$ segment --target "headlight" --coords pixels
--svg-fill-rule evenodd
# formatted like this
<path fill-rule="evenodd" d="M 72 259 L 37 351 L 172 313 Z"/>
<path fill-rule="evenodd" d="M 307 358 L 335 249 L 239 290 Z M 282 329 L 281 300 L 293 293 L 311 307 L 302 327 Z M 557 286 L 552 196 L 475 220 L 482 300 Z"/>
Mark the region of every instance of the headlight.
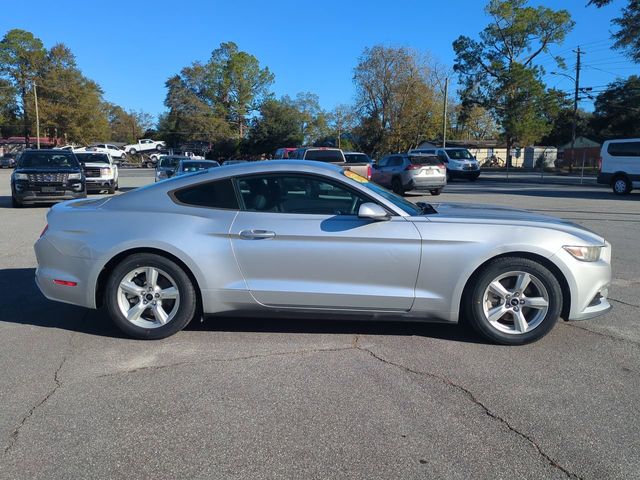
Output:
<path fill-rule="evenodd" d="M 563 246 L 563 248 L 578 260 L 586 262 L 594 262 L 600 259 L 601 251 L 603 247 L 601 246 Z"/>
<path fill-rule="evenodd" d="M 167 172 L 165 171 L 160 171 L 158 172 L 157 173 L 157 178 L 166 178 L 167 176 Z"/>
<path fill-rule="evenodd" d="M 111 174 L 111 169 L 109 168 L 101 168 L 100 171 L 101 176 L 110 176 Z"/>
<path fill-rule="evenodd" d="M 68 177 L 69 180 L 77 180 L 81 179 L 82 175 L 81 173 L 70 173 Z"/>
<path fill-rule="evenodd" d="M 28 180 L 28 175 L 24 173 L 15 173 L 15 180 Z"/>

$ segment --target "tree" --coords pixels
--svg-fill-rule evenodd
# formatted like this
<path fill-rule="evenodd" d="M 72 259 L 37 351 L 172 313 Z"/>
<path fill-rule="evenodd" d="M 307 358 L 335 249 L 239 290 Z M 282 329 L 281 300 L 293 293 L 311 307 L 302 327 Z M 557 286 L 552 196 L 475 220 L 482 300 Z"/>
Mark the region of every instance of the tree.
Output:
<path fill-rule="evenodd" d="M 514 143 L 525 144 L 544 136 L 550 128 L 549 121 L 543 109 L 550 101 L 541 79 L 544 69 L 535 65 L 534 60 L 551 46 L 562 42 L 574 24 L 566 10 L 555 11 L 545 7 L 528 7 L 525 0 L 491 0 L 485 10 L 492 20 L 480 34 L 479 41 L 462 35 L 453 43 L 456 59 L 454 69 L 459 75 L 467 101 L 475 103 L 489 110 L 498 121 L 504 133 L 507 145 L 507 162 L 511 161 L 511 148 Z M 556 59 L 560 64 L 562 59 Z"/>
<path fill-rule="evenodd" d="M 35 78 L 38 84 L 39 107 L 41 130 L 48 132 L 49 136 L 56 138 L 64 136 L 69 142 L 85 144 L 94 141 L 105 140 L 109 135 L 109 126 L 107 116 L 107 109 L 102 97 L 103 92 L 98 84 L 82 75 L 76 64 L 74 55 L 64 44 L 56 44 L 47 53 L 40 71 Z M 30 118 L 34 118 L 34 107 L 29 103 L 25 111 Z"/>
<path fill-rule="evenodd" d="M 158 125 L 158 134 L 171 145 L 176 146 L 187 141 L 198 140 L 215 141 L 231 135 L 231 131 L 225 119 L 218 114 L 212 106 L 212 99 L 203 92 L 204 84 L 192 67 L 188 67 L 179 74 L 172 77 L 166 82 L 167 92 L 165 103 L 169 111 L 160 118 Z"/>
<path fill-rule="evenodd" d="M 0 78 L 0 133 L 2 137 L 7 137 L 13 135 L 18 131 L 19 109 L 16 99 L 16 91 L 12 84 L 7 80 Z"/>
<path fill-rule="evenodd" d="M 349 139 L 343 139 L 342 137 L 350 134 L 354 126 L 355 118 L 355 113 L 352 107 L 348 105 L 340 104 L 335 107 L 328 115 L 328 121 L 329 133 L 335 140 L 333 144 L 339 148 L 343 148 L 343 141 L 347 140 L 349 147 L 353 148 L 353 142 Z"/>
<path fill-rule="evenodd" d="M 267 67 L 261 68 L 257 58 L 246 52 L 240 51 L 234 42 L 226 42 L 221 44 L 219 48 L 213 51 L 209 62 L 203 66 L 203 84 L 202 92 L 213 102 L 217 103 L 218 107 L 223 107 L 222 111 L 230 122 L 238 127 L 239 138 L 243 138 L 247 116 L 258 109 L 263 100 L 269 96 L 269 88 L 274 80 L 274 76 Z"/>
<path fill-rule="evenodd" d="M 640 1 L 636 0 L 628 0 L 628 4 L 622 11 L 621 16 L 612 20 L 612 23 L 619 27 L 617 31 L 612 34 L 612 37 L 615 41 L 614 48 L 622 50 L 636 63 L 640 63 Z M 599 8 L 604 6 L 610 4 L 612 0 L 591 0 L 588 5 L 595 5 Z"/>
<path fill-rule="evenodd" d="M 33 97 L 28 96 L 32 90 L 33 82 L 43 65 L 46 57 L 46 51 L 40 39 L 36 38 L 32 33 L 22 30 L 14 29 L 7 32 L 0 42 L 0 77 L 10 81 L 15 88 L 21 101 L 21 111 L 23 119 L 25 142 L 29 144 L 30 122 L 27 112 L 29 102 L 33 102 Z"/>
<path fill-rule="evenodd" d="M 379 45 L 364 50 L 354 71 L 354 81 L 356 88 L 356 109 L 359 119 L 355 134 L 366 141 L 363 146 L 368 153 L 382 153 L 405 150 L 416 144 L 421 137 L 430 136 L 437 131 L 439 103 L 434 85 L 427 82 L 429 70 L 428 65 L 417 53 L 405 48 L 386 47 Z"/>
<path fill-rule="evenodd" d="M 146 136 L 145 132 L 153 127 L 153 119 L 150 114 L 140 111 L 126 111 L 120 106 L 113 104 L 107 104 L 108 117 L 110 130 L 110 140 L 117 142 L 131 143 L 142 137 Z"/>
<path fill-rule="evenodd" d="M 300 121 L 300 112 L 287 101 L 283 100 L 268 99 L 261 104 L 259 117 L 253 119 L 251 127 L 248 134 L 247 143 L 250 151 L 257 154 L 266 153 L 273 153 L 278 147 L 297 146 L 303 143 L 303 132 L 299 129 Z"/>
<path fill-rule="evenodd" d="M 640 137 L 640 76 L 632 75 L 628 79 L 616 81 L 609 85 L 606 90 L 596 97 L 594 114 L 591 124 L 594 130 L 599 135 L 598 139 Z"/>
<path fill-rule="evenodd" d="M 321 138 L 328 134 L 327 117 L 326 113 L 320 106 L 318 95 L 310 92 L 301 92 L 296 95 L 295 100 L 286 95 L 281 100 L 294 108 L 298 113 L 298 129 L 302 136 L 302 144 L 309 145 L 313 144 Z"/>
<path fill-rule="evenodd" d="M 455 112 L 455 121 L 453 131 L 458 138 L 463 139 L 472 139 L 476 140 L 495 139 L 499 133 L 496 121 L 488 110 L 474 103 L 463 103 L 453 109 Z"/>

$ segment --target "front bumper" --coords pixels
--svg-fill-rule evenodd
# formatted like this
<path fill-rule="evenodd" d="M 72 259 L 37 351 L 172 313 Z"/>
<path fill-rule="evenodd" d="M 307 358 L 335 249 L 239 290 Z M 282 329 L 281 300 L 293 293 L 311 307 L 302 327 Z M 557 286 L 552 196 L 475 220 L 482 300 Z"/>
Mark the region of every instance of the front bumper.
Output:
<path fill-rule="evenodd" d="M 13 189 L 12 194 L 17 201 L 24 204 L 51 203 L 83 198 L 86 198 L 86 191 L 83 187 L 81 190 L 76 190 L 65 186 L 53 187 L 54 191 L 43 191 L 42 187 L 34 187 L 28 186 L 21 189 Z"/>
<path fill-rule="evenodd" d="M 114 188 L 115 184 L 115 180 L 111 178 L 87 178 L 86 185 L 87 191 L 99 191 Z"/>
<path fill-rule="evenodd" d="M 476 179 L 480 176 L 481 171 L 479 169 L 475 170 L 458 170 L 448 169 L 447 172 L 450 178 Z"/>

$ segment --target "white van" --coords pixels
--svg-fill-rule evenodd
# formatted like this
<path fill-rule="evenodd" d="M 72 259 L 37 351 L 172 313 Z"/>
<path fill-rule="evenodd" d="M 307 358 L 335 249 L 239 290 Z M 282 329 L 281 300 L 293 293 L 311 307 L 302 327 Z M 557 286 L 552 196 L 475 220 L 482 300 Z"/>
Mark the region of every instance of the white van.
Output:
<path fill-rule="evenodd" d="M 408 154 L 435 155 L 446 165 L 448 181 L 459 178 L 467 179 L 474 182 L 480 175 L 481 171 L 477 159 L 466 148 L 452 147 L 445 148 L 431 148 L 415 149 L 409 150 Z"/>
<path fill-rule="evenodd" d="M 600 172 L 598 176 L 598 183 L 603 184 L 610 185 L 614 193 L 620 195 L 624 195 L 630 193 L 633 188 L 640 188 L 640 138 L 633 139 L 621 139 L 605 141 L 602 146 L 601 153 L 601 161 Z"/>

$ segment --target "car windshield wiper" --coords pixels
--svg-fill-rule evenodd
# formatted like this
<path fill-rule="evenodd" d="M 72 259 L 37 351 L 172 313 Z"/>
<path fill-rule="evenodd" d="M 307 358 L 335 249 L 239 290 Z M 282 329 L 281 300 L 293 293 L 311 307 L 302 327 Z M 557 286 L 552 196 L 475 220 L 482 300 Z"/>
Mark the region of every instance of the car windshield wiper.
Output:
<path fill-rule="evenodd" d="M 421 210 L 421 214 L 425 215 L 428 214 L 436 214 L 437 212 L 434 207 L 430 204 L 425 202 L 417 202 L 416 204 Z"/>

